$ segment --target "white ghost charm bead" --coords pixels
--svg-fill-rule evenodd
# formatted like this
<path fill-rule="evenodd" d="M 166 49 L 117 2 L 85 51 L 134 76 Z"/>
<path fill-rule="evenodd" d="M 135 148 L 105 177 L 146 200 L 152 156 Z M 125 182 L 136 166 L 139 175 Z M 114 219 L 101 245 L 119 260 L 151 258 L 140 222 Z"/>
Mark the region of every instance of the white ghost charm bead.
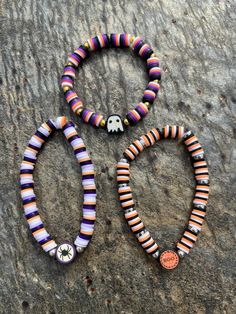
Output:
<path fill-rule="evenodd" d="M 107 120 L 107 129 L 108 133 L 118 134 L 119 133 L 124 132 L 124 127 L 120 116 L 116 114 L 113 114 L 109 116 Z"/>

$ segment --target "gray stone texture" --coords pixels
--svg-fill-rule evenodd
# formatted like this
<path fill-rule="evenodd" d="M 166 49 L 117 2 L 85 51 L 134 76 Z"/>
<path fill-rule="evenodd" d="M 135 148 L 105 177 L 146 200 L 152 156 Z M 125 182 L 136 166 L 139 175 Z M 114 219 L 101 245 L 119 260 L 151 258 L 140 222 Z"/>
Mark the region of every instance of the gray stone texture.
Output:
<path fill-rule="evenodd" d="M 138 1 L 106 0 L 83 1 L 1 0 L 0 5 L 0 59 L 0 168 L 1 172 L 0 195 L 0 242 L 1 257 L 0 276 L 1 298 L 0 313 L 181 313 L 234 314 L 236 306 L 235 275 L 236 269 L 235 256 L 236 123 L 236 4 L 234 0 L 178 1 Z M 124 150 L 133 140 L 153 127 L 160 127 L 166 124 L 179 124 L 190 128 L 195 132 L 206 151 L 211 179 L 211 191 L 207 217 L 204 228 L 194 249 L 173 272 L 163 272 L 157 262 L 145 254 L 129 230 L 118 202 L 115 167 Z M 19 179 L 18 171 L 26 144 L 32 134 L 43 121 L 64 114 L 77 123 L 79 132 L 91 153 L 96 169 L 96 179 L 98 194 L 96 231 L 90 246 L 72 265 L 63 267 L 44 254 L 29 232 L 22 210 L 18 185 Z M 154 48 L 160 58 L 163 76 L 159 96 L 149 114 L 137 127 L 131 128 L 121 136 L 109 136 L 105 131 L 94 129 L 78 120 L 68 107 L 58 84 L 68 53 L 88 38 L 102 32 L 126 32 L 139 35 Z M 194 188 L 193 173 L 188 156 L 181 145 L 165 141 L 144 152 L 131 168 L 134 195 L 140 214 L 161 248 L 172 248 L 180 237 L 189 215 Z M 73 239 L 78 231 L 82 200 L 80 170 L 69 146 L 59 132 L 46 146 L 38 161 L 36 169 L 35 182 L 39 208 L 47 228 L 58 241 Z M 123 115 L 141 98 L 148 79 L 144 62 L 130 51 L 114 49 L 96 53 L 80 68 L 76 81 L 76 89 L 86 105 L 105 114 L 117 113 Z"/>

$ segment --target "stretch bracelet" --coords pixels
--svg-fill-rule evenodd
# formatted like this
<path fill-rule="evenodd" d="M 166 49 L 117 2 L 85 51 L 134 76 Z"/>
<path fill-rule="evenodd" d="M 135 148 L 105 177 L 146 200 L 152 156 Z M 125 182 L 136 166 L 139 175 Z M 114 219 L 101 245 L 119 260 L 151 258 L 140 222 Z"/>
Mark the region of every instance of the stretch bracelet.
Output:
<path fill-rule="evenodd" d="M 136 125 L 142 118 L 146 116 L 157 95 L 160 88 L 159 83 L 161 79 L 161 71 L 159 67 L 159 60 L 149 45 L 144 43 L 142 39 L 139 37 L 132 36 L 128 34 L 110 34 L 110 36 L 106 34 L 102 34 L 91 38 L 69 55 L 67 64 L 64 68 L 63 74 L 61 78 L 61 85 L 67 102 L 73 111 L 82 118 L 83 121 L 95 127 L 99 127 L 106 128 L 108 133 L 117 133 L 124 132 L 125 127 L 129 125 Z M 137 104 L 134 109 L 130 110 L 123 119 L 117 114 L 112 114 L 105 118 L 102 114 L 97 113 L 90 109 L 84 107 L 82 100 L 78 97 L 77 93 L 73 90 L 74 86 L 74 81 L 77 68 L 81 65 L 82 61 L 88 57 L 90 52 L 110 47 L 113 48 L 117 47 L 122 48 L 129 47 L 142 58 L 146 60 L 149 77 L 150 80 L 143 94 L 142 101 Z"/>
<path fill-rule="evenodd" d="M 205 217 L 209 191 L 209 179 L 207 163 L 205 159 L 205 155 L 203 149 L 196 136 L 190 131 L 180 126 L 167 126 L 161 130 L 154 128 L 149 132 L 133 142 L 124 152 L 124 157 L 117 163 L 117 171 L 118 193 L 122 208 L 124 209 L 125 217 L 132 231 L 136 236 L 140 244 L 146 252 L 156 258 L 160 257 L 160 262 L 163 268 L 168 269 L 173 269 L 179 264 L 179 257 L 183 257 L 188 254 L 196 241 L 199 232 L 201 231 L 203 222 Z M 194 170 L 196 182 L 195 193 L 193 200 L 193 208 L 186 228 L 180 240 L 176 246 L 176 250 L 166 250 L 159 254 L 159 246 L 152 237 L 139 216 L 138 212 L 135 208 L 135 204 L 133 200 L 132 191 L 129 185 L 130 177 L 130 162 L 134 160 L 145 148 L 153 145 L 163 139 L 178 139 L 182 141 L 190 154 Z"/>
<path fill-rule="evenodd" d="M 50 256 L 55 256 L 58 262 L 65 264 L 72 262 L 76 255 L 76 252 L 80 253 L 87 247 L 91 239 L 94 230 L 94 226 L 96 218 L 96 188 L 94 178 L 94 167 L 86 149 L 83 141 L 79 136 L 72 122 L 67 122 L 66 117 L 60 117 L 55 121 L 49 120 L 41 125 L 34 135 L 32 136 L 24 153 L 22 163 L 20 169 L 20 178 L 21 194 L 25 216 L 29 225 L 29 227 L 36 241 L 40 244 L 44 251 L 49 253 Z M 84 195 L 83 206 L 83 217 L 79 232 L 73 244 L 69 242 L 63 242 L 59 246 L 46 230 L 40 217 L 36 203 L 36 196 L 34 190 L 34 183 L 33 174 L 37 158 L 37 156 L 46 140 L 54 133 L 52 132 L 62 129 L 62 130 L 66 138 L 72 147 L 77 160 L 81 166 L 82 174 L 82 183 Z"/>

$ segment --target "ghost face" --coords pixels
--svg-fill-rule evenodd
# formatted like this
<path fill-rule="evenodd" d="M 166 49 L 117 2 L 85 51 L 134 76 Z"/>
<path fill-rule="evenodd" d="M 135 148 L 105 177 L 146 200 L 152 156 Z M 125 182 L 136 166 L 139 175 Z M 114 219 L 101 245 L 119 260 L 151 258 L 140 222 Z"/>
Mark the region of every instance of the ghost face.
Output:
<path fill-rule="evenodd" d="M 117 133 L 124 132 L 124 129 L 122 121 L 120 116 L 115 114 L 111 115 L 110 115 L 107 120 L 107 129 L 108 133 Z"/>

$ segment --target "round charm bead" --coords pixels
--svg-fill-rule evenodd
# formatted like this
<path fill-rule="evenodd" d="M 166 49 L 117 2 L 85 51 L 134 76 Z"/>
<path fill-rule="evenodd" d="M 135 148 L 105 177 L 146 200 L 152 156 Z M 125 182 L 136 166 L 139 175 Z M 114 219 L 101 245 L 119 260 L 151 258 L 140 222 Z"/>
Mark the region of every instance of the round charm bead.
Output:
<path fill-rule="evenodd" d="M 96 127 L 100 127 L 106 129 L 109 134 L 118 134 L 124 132 L 124 126 L 135 125 L 146 116 L 158 93 L 160 88 L 159 82 L 161 78 L 161 71 L 159 65 L 159 60 L 153 52 L 152 48 L 147 44 L 138 36 L 136 37 L 126 33 L 113 33 L 109 35 L 103 34 L 90 38 L 82 45 L 76 49 L 73 53 L 69 54 L 68 60 L 63 72 L 61 79 L 61 85 L 67 102 L 71 108 L 84 122 Z M 134 108 L 127 113 L 125 118 L 123 119 L 117 114 L 109 116 L 106 120 L 102 115 L 84 107 L 83 102 L 74 91 L 74 83 L 76 70 L 83 61 L 89 57 L 90 52 L 94 52 L 105 48 L 125 48 L 129 47 L 139 56 L 145 60 L 149 76 L 149 82 L 145 90 L 140 102 L 135 105 Z"/>
<path fill-rule="evenodd" d="M 63 264 L 67 264 L 71 263 L 74 259 L 76 255 L 76 251 L 74 245 L 68 242 L 65 242 L 58 246 L 57 250 L 56 251 L 56 258 L 59 263 Z"/>
<path fill-rule="evenodd" d="M 43 145 L 52 134 L 57 130 L 62 130 L 65 137 L 73 149 L 76 158 L 81 167 L 82 173 L 82 183 L 84 195 L 83 206 L 83 217 L 80 230 L 74 242 L 76 246 L 87 247 L 92 237 L 96 218 L 96 188 L 94 178 L 94 167 L 86 149 L 83 141 L 79 136 L 72 122 L 67 122 L 66 117 L 60 117 L 55 120 L 57 121 L 49 120 L 42 124 L 31 138 L 24 153 L 20 169 L 20 175 L 21 195 L 25 217 L 26 217 L 30 229 L 36 241 L 40 244 L 44 251 L 49 253 L 50 256 L 57 255 L 57 259 L 61 262 L 67 263 L 73 259 L 75 250 L 73 245 L 69 244 L 64 244 L 59 247 L 45 228 L 36 203 L 36 196 L 34 190 L 34 179 L 33 175 L 38 155 Z M 66 256 L 66 249 L 68 250 L 68 254 Z"/>
<path fill-rule="evenodd" d="M 176 139 L 181 141 L 185 146 L 191 157 L 195 176 L 196 184 L 194 197 L 192 203 L 192 211 L 189 218 L 188 225 L 176 246 L 178 254 L 172 251 L 167 251 L 162 254 L 160 260 L 164 268 L 169 269 L 175 268 L 178 264 L 179 258 L 189 254 L 190 250 L 194 245 L 197 239 L 197 235 L 201 230 L 205 218 L 209 192 L 209 177 L 207 163 L 204 158 L 199 158 L 195 161 L 195 156 L 202 156 L 204 151 L 196 136 L 192 132 L 184 129 L 184 127 L 175 125 L 171 126 L 167 125 L 161 129 L 153 128 L 147 134 L 143 135 L 132 143 L 124 152 L 125 160 L 121 159 L 117 164 L 117 172 L 118 192 L 121 205 L 124 210 L 125 218 L 132 232 L 134 233 L 143 249 L 155 258 L 159 256 L 159 247 L 148 231 L 144 223 L 140 218 L 133 199 L 132 190 L 130 186 L 130 165 L 144 149 L 152 146 L 157 142 L 163 139 Z M 134 40 L 134 45 L 137 44 L 137 40 Z"/>
<path fill-rule="evenodd" d="M 179 262 L 179 256 L 175 252 L 171 250 L 166 250 L 168 251 L 164 251 L 160 256 L 160 262 L 162 267 L 168 270 L 170 270 L 176 268 Z"/>

